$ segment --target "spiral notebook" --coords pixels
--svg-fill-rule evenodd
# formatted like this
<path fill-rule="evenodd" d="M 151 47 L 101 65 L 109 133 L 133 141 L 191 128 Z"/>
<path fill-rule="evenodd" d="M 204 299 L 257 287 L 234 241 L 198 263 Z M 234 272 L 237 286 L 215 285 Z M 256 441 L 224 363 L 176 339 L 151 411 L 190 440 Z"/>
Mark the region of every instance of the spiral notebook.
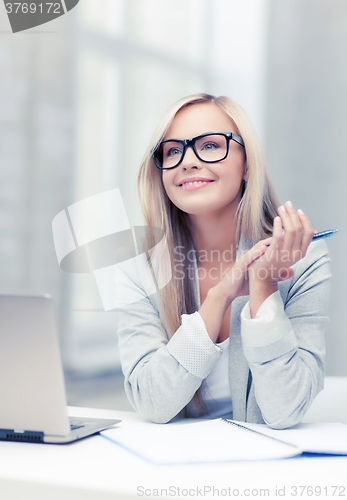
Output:
<path fill-rule="evenodd" d="M 347 455 L 347 425 L 340 423 L 302 423 L 288 429 L 280 430 L 274 430 L 263 424 L 252 424 L 223 419 L 206 420 L 202 419 L 188 419 L 166 424 L 145 423 L 128 426 L 123 422 L 116 428 L 103 431 L 101 435 L 112 443 L 123 447 L 140 457 L 154 464 L 170 464 L 211 463 L 233 461 L 278 459 L 296 456 L 305 452 L 318 454 Z"/>
<path fill-rule="evenodd" d="M 203 420 L 189 419 L 167 424 L 157 424 L 135 425 L 128 427 L 120 425 L 117 429 L 112 429 L 102 432 L 102 436 L 112 442 L 121 446 L 152 463 L 159 464 L 208 463 L 241 460 L 260 460 L 284 458 L 291 457 L 302 454 L 303 450 L 299 447 L 290 443 L 263 434 L 254 429 L 249 429 L 234 421 L 222 419 L 210 420 Z"/>

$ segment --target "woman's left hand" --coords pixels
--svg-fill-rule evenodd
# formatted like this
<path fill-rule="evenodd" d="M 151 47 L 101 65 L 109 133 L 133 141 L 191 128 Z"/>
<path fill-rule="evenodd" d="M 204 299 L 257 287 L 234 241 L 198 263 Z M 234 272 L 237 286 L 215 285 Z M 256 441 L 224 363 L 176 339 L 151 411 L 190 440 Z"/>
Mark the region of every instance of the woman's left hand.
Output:
<path fill-rule="evenodd" d="M 290 267 L 304 257 L 315 232 L 308 217 L 300 210 L 296 211 L 290 201 L 283 206 L 278 208 L 278 212 L 279 216 L 274 219 L 273 234 L 271 241 L 264 255 L 250 265 L 248 269 L 249 279 L 261 283 L 271 286 L 276 287 L 278 282 L 293 277 L 295 271 Z"/>

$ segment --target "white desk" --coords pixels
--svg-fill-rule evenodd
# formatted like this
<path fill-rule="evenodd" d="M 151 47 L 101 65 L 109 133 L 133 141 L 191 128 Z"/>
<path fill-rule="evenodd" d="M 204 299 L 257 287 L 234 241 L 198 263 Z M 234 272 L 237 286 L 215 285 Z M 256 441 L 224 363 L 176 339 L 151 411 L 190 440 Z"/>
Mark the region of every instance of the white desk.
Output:
<path fill-rule="evenodd" d="M 235 498 L 224 493 L 235 489 L 239 490 L 239 496 L 275 498 L 347 498 L 347 482 L 344 478 L 347 470 L 347 457 L 304 457 L 281 460 L 249 462 L 231 462 L 223 464 L 213 464 L 174 466 L 154 466 L 112 443 L 101 436 L 97 435 L 68 445 L 47 445 L 13 442 L 0 442 L 0 500 L 20 499 L 31 500 L 69 500 L 150 498 L 156 494 L 153 490 L 174 488 L 175 496 L 168 491 L 168 498 Z M 145 433 L 147 426 L 158 425 L 143 421 L 136 413 L 116 411 L 75 408 L 70 407 L 68 412 L 77 416 L 117 418 L 123 419 L 121 425 L 129 426 L 142 421 Z M 292 487 L 301 485 L 322 487 L 321 495 L 300 495 L 300 489 L 294 497 Z M 221 490 L 219 495 L 206 492 L 205 497 L 200 493 L 205 486 Z M 285 487 L 285 496 L 276 495 L 276 489 Z M 345 490 L 339 490 L 332 495 L 332 486 L 344 486 Z M 191 496 L 186 495 L 183 489 L 191 489 Z M 259 489 L 269 489 L 269 494 L 261 493 Z M 254 494 L 244 489 L 254 490 Z M 161 494 L 159 498 L 165 498 L 165 494 Z M 337 496 L 343 491 L 344 496 Z"/>

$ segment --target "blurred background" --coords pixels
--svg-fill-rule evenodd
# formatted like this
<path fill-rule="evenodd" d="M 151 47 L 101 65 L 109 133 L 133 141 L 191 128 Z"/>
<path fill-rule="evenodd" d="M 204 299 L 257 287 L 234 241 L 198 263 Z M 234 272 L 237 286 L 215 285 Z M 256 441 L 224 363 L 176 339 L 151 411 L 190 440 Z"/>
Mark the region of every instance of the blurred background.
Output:
<path fill-rule="evenodd" d="M 329 324 L 327 330 L 327 375 L 347 375 L 347 339 L 345 314 L 347 271 L 345 260 L 347 245 L 346 199 L 347 177 L 345 148 L 347 143 L 347 2 L 343 0 L 176 0 L 82 0 L 69 14 L 49 23 L 18 34 L 12 34 L 4 7 L 0 4 L 0 292 L 27 293 L 50 293 L 54 299 L 62 349 L 69 404 L 116 409 L 131 409 L 124 395 L 117 345 L 117 313 L 95 311 L 103 306 L 92 274 L 68 274 L 60 270 L 54 249 L 51 226 L 54 216 L 71 204 L 110 189 L 120 188 L 131 225 L 141 225 L 143 221 L 137 197 L 136 178 L 142 156 L 159 118 L 170 104 L 182 96 L 197 92 L 227 95 L 237 101 L 249 114 L 263 146 L 272 178 L 283 202 L 288 200 L 308 214 L 317 230 L 340 228 L 338 235 L 327 241 L 330 250 L 333 274 Z"/>

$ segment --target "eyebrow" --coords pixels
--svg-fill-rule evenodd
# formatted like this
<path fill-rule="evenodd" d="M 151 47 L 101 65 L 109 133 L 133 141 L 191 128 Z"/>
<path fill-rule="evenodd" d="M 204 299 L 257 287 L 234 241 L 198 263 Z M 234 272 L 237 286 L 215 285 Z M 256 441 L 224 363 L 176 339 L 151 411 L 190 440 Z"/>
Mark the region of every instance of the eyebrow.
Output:
<path fill-rule="evenodd" d="M 209 131 L 210 132 L 205 132 L 191 138 L 188 139 L 192 139 L 196 137 L 199 137 L 206 134 L 214 134 L 225 133 L 227 132 L 223 132 Z M 168 139 L 164 139 L 162 140 L 169 141 L 176 141 L 187 140 L 185 139 L 169 138 Z"/>

